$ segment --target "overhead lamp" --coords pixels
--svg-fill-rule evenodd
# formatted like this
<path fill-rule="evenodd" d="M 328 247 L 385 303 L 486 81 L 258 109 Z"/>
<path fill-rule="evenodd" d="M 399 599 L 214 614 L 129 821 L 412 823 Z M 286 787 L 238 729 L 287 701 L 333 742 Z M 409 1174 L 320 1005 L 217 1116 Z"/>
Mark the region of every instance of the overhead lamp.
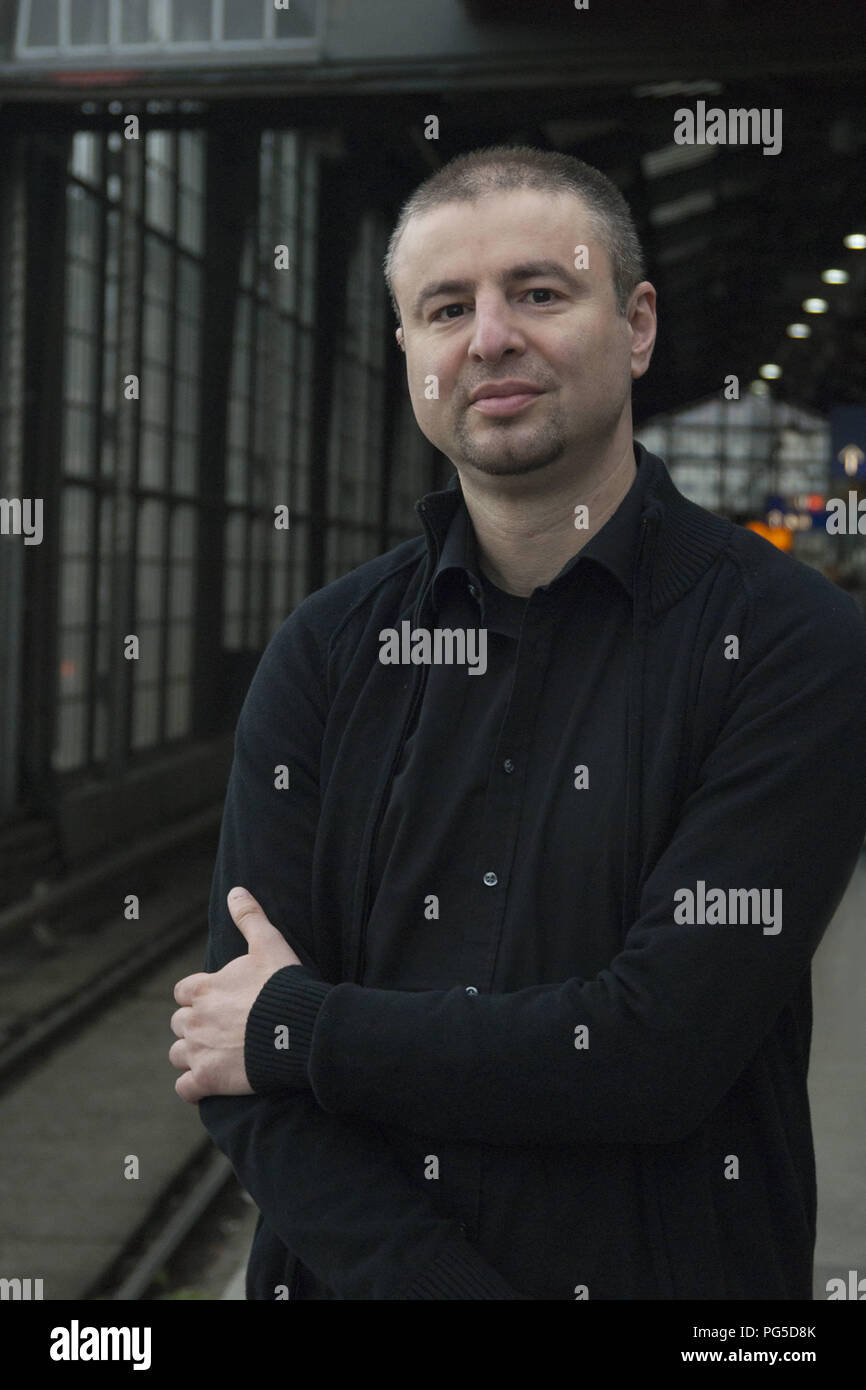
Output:
<path fill-rule="evenodd" d="M 858 250 L 862 250 L 866 249 L 866 234 L 857 232 L 847 235 L 843 238 L 843 244 L 847 249 Z"/>
<path fill-rule="evenodd" d="M 789 337 L 795 339 L 807 339 L 811 334 L 811 327 L 807 324 L 797 322 L 789 324 L 786 329 L 786 332 Z"/>
<path fill-rule="evenodd" d="M 778 364 L 772 363 L 765 363 L 760 366 L 759 371 L 760 376 L 766 380 L 775 380 L 781 377 L 782 373 L 782 369 Z"/>
<path fill-rule="evenodd" d="M 801 306 L 805 312 L 812 314 L 819 314 L 827 312 L 829 305 L 825 299 L 818 297 L 810 297 L 803 301 Z"/>
<path fill-rule="evenodd" d="M 843 269 L 836 268 L 833 268 L 822 271 L 821 278 L 823 282 L 831 285 L 844 284 L 848 282 L 849 278 L 848 272 Z"/>
<path fill-rule="evenodd" d="M 766 381 L 759 379 L 755 379 L 750 384 L 748 388 L 751 394 L 758 396 L 765 396 L 769 395 L 770 389 Z"/>

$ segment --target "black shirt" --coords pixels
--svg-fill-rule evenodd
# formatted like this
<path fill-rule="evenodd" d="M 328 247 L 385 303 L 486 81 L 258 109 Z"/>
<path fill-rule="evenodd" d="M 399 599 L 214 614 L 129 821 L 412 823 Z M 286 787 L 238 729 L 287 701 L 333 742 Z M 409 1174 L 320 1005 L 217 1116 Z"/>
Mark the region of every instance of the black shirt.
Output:
<path fill-rule="evenodd" d="M 550 581 L 525 598 L 506 593 L 481 573 L 474 531 L 464 502 L 451 523 L 432 582 L 437 625 L 444 628 L 487 627 L 487 670 L 473 675 L 465 665 L 431 665 L 414 729 L 407 740 L 377 841 L 364 983 L 384 988 L 416 989 L 447 988 L 459 983 L 479 991 L 504 991 L 597 971 L 608 963 L 618 946 L 624 781 L 629 637 L 632 618 L 632 572 L 638 538 L 643 486 L 640 468 L 629 491 L 609 520 Z M 589 878 L 606 886 L 611 913 L 604 919 L 580 922 L 580 907 Z M 508 900 L 531 904 L 535 932 L 515 931 Z"/>
<path fill-rule="evenodd" d="M 551 581 L 525 598 L 506 593 L 480 572 L 475 535 L 464 502 L 452 520 L 432 582 L 437 625 L 450 629 L 482 625 L 487 628 L 487 670 L 472 676 L 465 665 L 430 665 L 414 729 L 407 740 L 374 851 L 374 899 L 367 932 L 364 985 L 403 990 L 448 989 L 460 983 L 468 992 L 505 993 L 578 976 L 590 978 L 610 963 L 622 943 L 622 830 L 626 814 L 627 699 L 632 619 L 632 574 L 638 543 L 644 489 L 640 468 L 628 493 L 609 520 Z M 484 1226 L 482 1192 L 485 1180 L 507 1188 L 510 1178 L 500 1152 L 483 1146 L 445 1145 L 439 1135 L 427 1145 L 440 1159 L 439 1199 L 462 1217 L 472 1237 Z M 586 1182 L 586 1226 L 602 1226 L 607 1218 L 603 1198 Z M 630 1197 L 619 1216 L 639 1229 L 641 1218 L 635 1185 L 623 1174 L 619 1189 Z M 621 1145 L 608 1151 L 603 1183 L 634 1160 Z M 608 907 L 603 914 L 589 915 L 584 905 L 601 894 Z M 650 1261 L 632 1277 L 650 1288 Z M 305 1285 L 303 1297 L 321 1296 Z M 419 1147 L 407 1138 L 404 1153 Z M 576 1165 L 591 1168 L 586 1154 Z"/>

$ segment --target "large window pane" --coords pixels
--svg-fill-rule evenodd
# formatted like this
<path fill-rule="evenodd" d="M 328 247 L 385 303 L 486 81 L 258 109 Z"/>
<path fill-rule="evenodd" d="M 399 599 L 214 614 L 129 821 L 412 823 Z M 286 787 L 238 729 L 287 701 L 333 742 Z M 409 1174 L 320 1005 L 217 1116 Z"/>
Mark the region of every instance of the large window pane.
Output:
<path fill-rule="evenodd" d="M 86 703 L 82 700 L 62 702 L 58 710 L 57 742 L 53 762 L 54 768 L 60 773 L 80 766 L 85 756 L 86 716 L 87 712 Z"/>
<path fill-rule="evenodd" d="M 174 40 L 188 42 L 211 40 L 211 23 L 213 7 L 212 0 L 173 0 L 171 7 L 171 33 Z"/>
<path fill-rule="evenodd" d="M 289 9 L 275 11 L 275 36 L 280 39 L 314 37 L 317 0 L 291 0 Z"/>
<path fill-rule="evenodd" d="M 224 0 L 223 37 L 227 40 L 245 40 L 262 39 L 264 11 L 260 0 Z"/>
<path fill-rule="evenodd" d="M 27 46 L 56 46 L 59 41 L 59 19 L 58 0 L 30 0 L 30 12 L 27 33 Z"/>
<path fill-rule="evenodd" d="M 120 6 L 121 20 L 121 43 L 140 43 L 157 41 L 161 36 L 156 29 L 153 0 L 123 0 Z"/>
<path fill-rule="evenodd" d="M 70 14 L 70 38 L 72 45 L 85 46 L 105 46 L 109 39 L 108 0 L 69 0 Z"/>

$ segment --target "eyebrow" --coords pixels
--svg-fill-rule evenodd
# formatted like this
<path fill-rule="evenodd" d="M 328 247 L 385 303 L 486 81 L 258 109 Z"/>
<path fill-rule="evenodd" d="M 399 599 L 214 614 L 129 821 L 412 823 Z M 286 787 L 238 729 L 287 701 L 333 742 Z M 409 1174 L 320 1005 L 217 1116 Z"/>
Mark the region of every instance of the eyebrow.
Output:
<path fill-rule="evenodd" d="M 497 284 L 503 287 L 510 283 L 539 278 L 555 279 L 572 289 L 579 289 L 580 282 L 559 263 L 552 260 L 539 260 L 513 266 L 502 272 L 497 278 Z M 470 293 L 475 287 L 476 282 L 468 280 L 440 280 L 428 284 L 421 290 L 414 303 L 413 310 L 415 317 L 420 317 L 424 305 L 431 299 L 446 295 Z"/>

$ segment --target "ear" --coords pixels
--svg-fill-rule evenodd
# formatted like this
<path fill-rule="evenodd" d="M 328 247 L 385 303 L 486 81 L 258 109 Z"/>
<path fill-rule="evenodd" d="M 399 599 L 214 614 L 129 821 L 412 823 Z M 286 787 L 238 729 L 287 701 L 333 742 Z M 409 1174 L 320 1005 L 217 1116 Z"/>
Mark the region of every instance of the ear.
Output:
<path fill-rule="evenodd" d="M 405 353 L 403 330 L 402 325 L 395 330 L 395 337 L 401 351 Z"/>
<path fill-rule="evenodd" d="M 628 309 L 628 320 L 631 337 L 631 375 L 634 380 L 640 378 L 648 369 L 655 341 L 657 328 L 656 305 L 656 291 L 649 281 L 641 281 L 632 292 Z"/>

